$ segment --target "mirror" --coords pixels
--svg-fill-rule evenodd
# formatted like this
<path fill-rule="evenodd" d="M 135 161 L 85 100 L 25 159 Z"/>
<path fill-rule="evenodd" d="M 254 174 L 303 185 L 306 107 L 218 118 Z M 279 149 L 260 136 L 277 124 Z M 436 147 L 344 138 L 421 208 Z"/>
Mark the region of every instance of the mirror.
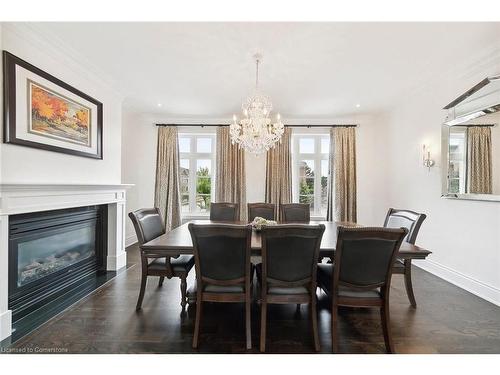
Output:
<path fill-rule="evenodd" d="M 444 197 L 450 198 L 500 201 L 500 82 L 499 75 L 485 79 L 447 105 L 448 115 L 443 125 L 442 134 L 442 188 Z"/>
<path fill-rule="evenodd" d="M 500 111 L 454 126 L 445 126 L 444 132 L 447 133 L 447 169 L 445 194 L 450 195 L 479 194 L 500 195 Z"/>

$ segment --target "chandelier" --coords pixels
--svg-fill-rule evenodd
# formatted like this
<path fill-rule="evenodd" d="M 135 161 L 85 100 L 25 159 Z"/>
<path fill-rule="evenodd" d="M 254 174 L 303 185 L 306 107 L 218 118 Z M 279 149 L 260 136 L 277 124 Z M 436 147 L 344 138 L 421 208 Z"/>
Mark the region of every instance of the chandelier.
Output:
<path fill-rule="evenodd" d="M 240 148 L 244 149 L 255 154 L 258 154 L 273 148 L 281 138 L 284 132 L 284 127 L 279 113 L 277 114 L 274 123 L 271 119 L 272 102 L 268 96 L 259 91 L 258 85 L 259 81 L 259 64 L 263 58 L 260 54 L 254 54 L 256 65 L 256 77 L 255 90 L 242 104 L 242 115 L 240 120 L 236 115 L 233 115 L 233 121 L 230 126 L 230 136 L 232 144 L 238 144 Z"/>

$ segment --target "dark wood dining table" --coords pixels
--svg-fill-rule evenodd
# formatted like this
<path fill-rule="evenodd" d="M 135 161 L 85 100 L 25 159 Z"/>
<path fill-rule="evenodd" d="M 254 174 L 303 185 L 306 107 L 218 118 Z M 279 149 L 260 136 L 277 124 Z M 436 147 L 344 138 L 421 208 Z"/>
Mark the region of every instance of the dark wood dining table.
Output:
<path fill-rule="evenodd" d="M 157 255 L 174 256 L 182 254 L 193 254 L 193 246 L 190 234 L 188 228 L 188 223 L 203 224 L 207 224 L 222 223 L 208 220 L 192 220 L 142 245 L 141 249 L 148 253 L 152 253 Z M 325 224 L 325 229 L 320 248 L 320 256 L 325 257 L 332 257 L 335 251 L 337 236 L 337 226 L 362 227 L 358 224 L 345 222 L 317 221 L 311 221 L 310 224 Z M 398 258 L 403 259 L 424 259 L 432 252 L 418 246 L 403 242 L 399 251 Z M 261 245 L 261 237 L 259 232 L 254 230 L 252 233 L 251 246 L 253 255 L 260 255 Z M 229 222 L 229 224 L 233 224 L 248 225 L 248 222 L 239 221 L 235 222 Z M 223 223 L 228 224 L 228 221 Z"/>

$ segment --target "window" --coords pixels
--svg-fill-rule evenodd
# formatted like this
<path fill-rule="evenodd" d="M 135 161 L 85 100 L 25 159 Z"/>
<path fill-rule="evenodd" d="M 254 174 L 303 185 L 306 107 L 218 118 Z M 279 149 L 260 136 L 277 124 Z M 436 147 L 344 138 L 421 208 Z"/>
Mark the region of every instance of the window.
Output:
<path fill-rule="evenodd" d="M 315 216 L 326 217 L 327 207 L 328 165 L 330 143 L 329 134 L 319 134 L 313 135 L 307 134 L 297 134 L 292 136 L 292 149 L 293 169 L 292 173 L 293 185 L 293 198 L 294 202 L 307 203 L 311 205 L 311 215 Z"/>
<path fill-rule="evenodd" d="M 211 133 L 179 133 L 179 137 L 180 172 L 181 212 L 184 214 L 208 214 L 210 209 L 210 203 L 214 194 L 215 184 L 215 176 L 214 172 L 215 164 L 215 134 Z"/>
<path fill-rule="evenodd" d="M 466 132 L 464 128 L 454 127 L 450 127 L 449 148 L 449 159 L 448 182 L 448 193 L 463 194 L 466 190 L 465 183 L 466 185 L 466 172 L 465 168 L 466 162 Z"/>

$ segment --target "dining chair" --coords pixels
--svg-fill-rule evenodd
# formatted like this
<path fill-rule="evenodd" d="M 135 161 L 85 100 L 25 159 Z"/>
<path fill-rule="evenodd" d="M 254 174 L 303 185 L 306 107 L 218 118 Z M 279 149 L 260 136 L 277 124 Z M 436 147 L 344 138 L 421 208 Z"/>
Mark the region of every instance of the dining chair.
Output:
<path fill-rule="evenodd" d="M 276 220 L 276 205 L 271 203 L 247 203 L 248 213 L 248 221 L 251 222 L 253 221 L 255 217 L 261 217 L 267 220 Z"/>
<path fill-rule="evenodd" d="M 250 261 L 252 229 L 250 225 L 210 224 L 204 224 L 198 225 L 191 223 L 188 226 L 192 239 L 195 257 L 196 281 L 196 311 L 195 326 L 192 347 L 198 347 L 203 308 L 203 302 L 238 303 L 244 302 L 245 306 L 246 348 L 251 349 L 251 271 L 251 265 Z"/>
<path fill-rule="evenodd" d="M 402 227 L 407 228 L 408 232 L 407 236 L 405 237 L 405 241 L 411 244 L 415 244 L 418 233 L 423 222 L 426 218 L 427 215 L 408 210 L 390 208 L 386 216 L 384 223 L 384 227 L 393 228 L 397 228 Z M 416 308 L 416 301 L 413 289 L 411 270 L 411 259 L 397 259 L 394 265 L 393 274 L 403 274 L 407 295 L 412 307 Z"/>
<path fill-rule="evenodd" d="M 224 221 L 231 222 L 238 221 L 240 217 L 239 216 L 239 204 L 235 203 L 222 202 L 218 203 L 211 203 L 210 208 L 210 220 L 215 221 Z"/>
<path fill-rule="evenodd" d="M 171 257 L 163 255 L 150 250 L 146 251 L 140 248 L 142 270 L 141 287 L 136 307 L 136 311 L 141 309 L 146 287 L 148 276 L 159 276 L 159 286 L 161 287 L 166 276 L 169 279 L 176 277 L 180 278 L 181 284 L 181 305 L 184 310 L 186 303 L 187 276 L 194 264 L 194 255 L 180 255 L 177 257 Z M 145 208 L 134 211 L 128 214 L 134 226 L 138 241 L 139 247 L 145 243 L 154 239 L 165 233 L 165 228 L 162 217 L 158 208 Z"/>
<path fill-rule="evenodd" d="M 310 219 L 310 204 L 294 203 L 290 204 L 281 204 L 281 221 L 284 223 L 309 223 Z"/>
<path fill-rule="evenodd" d="M 368 227 L 356 228 L 339 227 L 337 231 L 337 241 L 333 264 L 318 264 L 317 278 L 318 284 L 332 299 L 331 316 L 332 352 L 338 352 L 338 306 L 373 308 L 380 308 L 383 332 L 386 349 L 389 353 L 393 353 L 394 349 L 390 327 L 389 300 L 389 294 L 393 265 L 402 242 L 409 231 L 405 228 L 376 228 Z"/>
<path fill-rule="evenodd" d="M 259 274 L 261 289 L 261 318 L 260 351 L 265 352 L 266 345 L 267 309 L 267 304 L 309 304 L 314 346 L 315 351 L 320 351 L 317 322 L 316 295 L 316 274 L 320 245 L 325 228 L 324 224 L 314 225 L 291 225 L 264 226 L 261 231 L 262 249 L 262 264 L 258 265 L 260 269 Z"/>

